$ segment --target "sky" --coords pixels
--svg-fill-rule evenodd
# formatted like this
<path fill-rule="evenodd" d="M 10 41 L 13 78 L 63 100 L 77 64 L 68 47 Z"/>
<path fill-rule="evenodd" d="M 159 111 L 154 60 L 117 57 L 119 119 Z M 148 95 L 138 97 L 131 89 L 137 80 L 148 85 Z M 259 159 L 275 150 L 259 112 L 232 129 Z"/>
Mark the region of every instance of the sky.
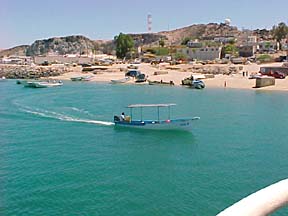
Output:
<path fill-rule="evenodd" d="M 236 26 L 240 29 L 251 29 L 264 28 L 271 29 L 273 25 L 283 22 L 288 23 L 287 0 L 278 0 L 274 2 L 259 0 L 185 0 L 178 1 L 165 0 L 124 0 L 120 1 L 106 0 L 49 0 L 45 1 L 41 0 L 0 0 L 0 48 L 9 48 L 20 45 L 31 45 L 35 40 L 61 36 L 76 35 L 83 35 L 93 40 L 101 39 L 110 40 L 120 33 L 142 33 L 147 32 L 147 15 L 152 14 L 152 32 L 171 30 L 188 26 L 194 24 L 221 23 L 227 18 L 231 18 L 231 25 Z"/>

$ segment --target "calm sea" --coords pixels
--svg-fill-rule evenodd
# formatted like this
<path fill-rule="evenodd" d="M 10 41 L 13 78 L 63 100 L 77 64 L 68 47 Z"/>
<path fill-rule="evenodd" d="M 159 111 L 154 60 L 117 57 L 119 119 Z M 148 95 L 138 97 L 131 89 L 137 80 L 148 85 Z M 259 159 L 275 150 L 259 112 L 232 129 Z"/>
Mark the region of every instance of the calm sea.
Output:
<path fill-rule="evenodd" d="M 90 83 L 65 82 L 63 88 L 31 89 L 15 84 L 14 79 L 0 82 L 0 215 L 38 215 L 69 216 L 73 215 L 138 216 L 154 215 L 159 216 L 204 216 L 214 215 L 240 199 L 262 188 L 287 177 L 288 173 L 288 143 L 287 139 L 288 111 L 288 101 L 287 92 L 271 92 L 247 90 L 217 89 L 192 90 L 180 87 L 165 87 L 142 85 L 117 85 Z M 123 112 L 129 113 L 125 106 L 133 103 L 176 103 L 172 110 L 172 116 L 177 117 L 201 116 L 201 120 L 197 121 L 192 132 L 167 132 L 119 129 L 108 124 L 113 121 L 113 115 Z M 156 117 L 156 110 L 150 108 L 144 114 L 149 118 Z M 284 208 L 273 215 L 286 215 L 288 210 Z M 166 118 L 167 113 L 164 108 L 160 118 Z"/>

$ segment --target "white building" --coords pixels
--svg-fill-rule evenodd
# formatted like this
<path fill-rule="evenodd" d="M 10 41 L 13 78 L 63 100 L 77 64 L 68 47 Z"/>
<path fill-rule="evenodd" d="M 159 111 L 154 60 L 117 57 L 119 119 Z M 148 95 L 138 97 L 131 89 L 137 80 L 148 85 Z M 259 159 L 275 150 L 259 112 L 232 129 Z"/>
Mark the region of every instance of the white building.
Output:
<path fill-rule="evenodd" d="M 198 60 L 211 60 L 220 59 L 221 55 L 222 47 L 213 47 L 197 48 L 193 48 L 185 47 L 187 48 L 177 49 L 177 52 L 181 53 L 188 56 L 188 59 L 191 60 L 197 59 Z"/>
<path fill-rule="evenodd" d="M 275 41 L 262 41 L 258 43 L 258 49 L 260 53 L 263 52 L 268 52 L 275 51 L 279 50 L 279 43 Z"/>

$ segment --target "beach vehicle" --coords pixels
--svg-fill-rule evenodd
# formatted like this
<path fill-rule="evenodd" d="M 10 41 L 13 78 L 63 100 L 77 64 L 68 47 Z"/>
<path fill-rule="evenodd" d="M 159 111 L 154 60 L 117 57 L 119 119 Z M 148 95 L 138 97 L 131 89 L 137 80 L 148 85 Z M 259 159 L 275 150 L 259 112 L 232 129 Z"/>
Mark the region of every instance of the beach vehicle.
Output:
<path fill-rule="evenodd" d="M 184 85 L 188 86 L 192 88 L 198 89 L 202 89 L 205 88 L 205 84 L 202 80 L 198 79 L 194 80 L 193 76 L 186 78 L 183 80 L 182 81 L 182 85 Z"/>
<path fill-rule="evenodd" d="M 188 130 L 188 131 L 192 129 L 192 122 L 201 118 L 199 117 L 183 118 L 175 119 L 171 119 L 170 116 L 170 110 L 171 106 L 175 106 L 177 104 L 132 104 L 127 106 L 130 110 L 130 116 L 126 116 L 124 120 L 121 121 L 121 120 L 120 116 L 114 116 L 114 120 L 115 126 L 146 129 L 161 130 Z M 142 112 L 143 108 L 156 108 L 158 118 L 154 120 L 143 120 L 143 117 Z M 164 120 L 160 119 L 160 108 L 167 108 L 168 110 L 168 114 L 167 119 Z M 139 120 L 134 120 L 133 117 L 133 109 L 140 109 L 141 111 L 141 116 Z"/>
<path fill-rule="evenodd" d="M 145 74 L 139 74 L 139 75 L 135 77 L 135 82 L 138 83 L 146 82 L 147 80 L 147 78 Z"/>
<path fill-rule="evenodd" d="M 111 80 L 111 83 L 114 84 L 119 84 L 128 82 L 128 81 L 132 79 L 129 77 L 123 77 L 125 78 L 115 80 Z"/>
<path fill-rule="evenodd" d="M 140 71 L 136 70 L 128 70 L 130 71 L 126 72 L 125 76 L 136 77 L 140 75 L 142 73 Z"/>
<path fill-rule="evenodd" d="M 138 69 L 138 66 L 136 65 L 131 64 L 126 67 L 129 69 Z"/>
<path fill-rule="evenodd" d="M 201 80 L 193 80 L 192 83 L 193 84 L 189 87 L 197 89 L 201 89 L 205 88 L 205 83 Z"/>
<path fill-rule="evenodd" d="M 256 74 L 252 74 L 247 78 L 250 79 L 255 79 L 260 78 L 264 76 L 265 76 L 267 75 L 263 75 L 258 73 Z"/>
<path fill-rule="evenodd" d="M 260 67 L 260 73 L 263 75 L 271 76 L 275 78 L 282 79 L 283 79 L 287 76 L 288 72 L 288 67 L 284 65 L 283 66 L 277 67 Z"/>

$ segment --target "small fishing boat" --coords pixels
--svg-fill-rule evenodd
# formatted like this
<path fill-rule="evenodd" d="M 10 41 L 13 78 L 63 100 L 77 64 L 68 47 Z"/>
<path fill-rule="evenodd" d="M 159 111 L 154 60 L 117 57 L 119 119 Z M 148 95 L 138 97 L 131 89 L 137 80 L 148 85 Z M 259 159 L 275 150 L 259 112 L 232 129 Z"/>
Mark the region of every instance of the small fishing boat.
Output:
<path fill-rule="evenodd" d="M 71 81 L 82 81 L 83 77 L 73 77 L 72 76 Z"/>
<path fill-rule="evenodd" d="M 171 106 L 175 106 L 177 104 L 131 104 L 126 108 L 130 108 L 130 116 L 126 116 L 123 121 L 121 117 L 122 116 L 114 116 L 114 120 L 115 126 L 127 127 L 136 128 L 146 129 L 165 130 L 191 130 L 193 121 L 200 119 L 200 117 L 185 118 L 175 119 L 171 119 L 170 116 L 170 108 Z M 152 108 L 155 107 L 158 115 L 158 118 L 154 120 L 143 120 L 142 111 L 143 108 Z M 168 115 L 167 119 L 162 120 L 161 118 L 160 120 L 160 108 L 168 108 Z M 133 114 L 133 109 L 135 109 L 136 108 L 141 110 L 141 117 L 139 120 L 135 120 L 132 118 Z"/>
<path fill-rule="evenodd" d="M 174 85 L 174 82 L 173 81 L 167 82 L 163 82 L 162 80 L 160 81 L 152 81 L 148 80 L 149 85 Z"/>
<path fill-rule="evenodd" d="M 58 81 L 54 80 L 52 81 L 23 81 L 21 82 L 25 87 L 38 88 L 56 87 L 64 85 L 62 81 Z"/>
<path fill-rule="evenodd" d="M 129 77 L 123 77 L 125 78 L 115 80 L 111 80 L 111 83 L 114 84 L 119 84 L 128 82 L 128 81 L 132 79 Z"/>
<path fill-rule="evenodd" d="M 70 78 L 72 82 L 73 81 L 89 81 L 94 77 L 90 75 L 89 76 L 85 76 L 75 77 Z"/>
<path fill-rule="evenodd" d="M 51 81 L 53 82 L 48 81 L 44 81 L 42 82 L 35 82 L 34 84 L 34 88 L 40 88 L 55 87 L 62 86 L 63 84 L 63 82 L 61 81 Z"/>
<path fill-rule="evenodd" d="M 0 81 L 2 81 L 6 80 L 6 77 L 4 76 L 0 78 Z"/>

